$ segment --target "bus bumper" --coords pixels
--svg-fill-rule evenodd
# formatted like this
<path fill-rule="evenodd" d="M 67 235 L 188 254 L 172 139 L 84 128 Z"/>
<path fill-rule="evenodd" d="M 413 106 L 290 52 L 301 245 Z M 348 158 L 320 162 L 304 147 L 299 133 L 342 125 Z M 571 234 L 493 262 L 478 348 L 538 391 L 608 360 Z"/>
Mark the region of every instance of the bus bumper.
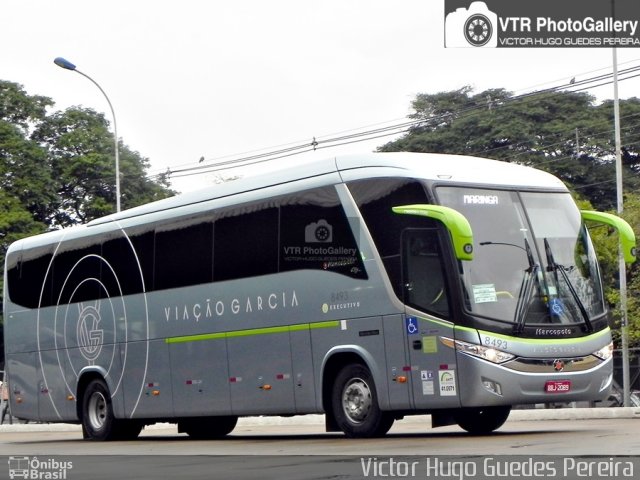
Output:
<path fill-rule="evenodd" d="M 458 352 L 457 357 L 459 387 L 461 406 L 467 407 L 584 401 L 595 401 L 607 399 L 610 391 L 613 375 L 613 360 L 588 359 L 595 365 L 591 368 L 578 371 L 571 371 L 571 365 L 587 357 L 579 357 L 558 359 L 542 358 L 524 359 L 500 365 L 478 358 Z M 568 371 L 564 371 L 561 365 L 569 365 Z"/>

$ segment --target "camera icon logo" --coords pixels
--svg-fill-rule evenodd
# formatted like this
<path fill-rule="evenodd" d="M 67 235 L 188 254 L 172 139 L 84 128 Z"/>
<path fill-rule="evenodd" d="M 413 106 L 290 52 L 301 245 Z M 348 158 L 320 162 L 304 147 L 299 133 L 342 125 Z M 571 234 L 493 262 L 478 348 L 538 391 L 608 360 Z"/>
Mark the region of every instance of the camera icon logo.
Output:
<path fill-rule="evenodd" d="M 325 219 L 321 219 L 317 222 L 313 222 L 309 224 L 305 227 L 305 243 L 328 243 L 333 241 L 333 229 L 332 225 L 328 223 Z"/>
<path fill-rule="evenodd" d="M 498 21 L 498 15 L 489 10 L 485 2 L 479 1 L 475 1 L 470 4 L 469 9 L 459 8 L 454 12 L 450 12 L 446 17 L 445 22 L 445 47 L 497 47 L 497 36 L 494 31 Z"/>

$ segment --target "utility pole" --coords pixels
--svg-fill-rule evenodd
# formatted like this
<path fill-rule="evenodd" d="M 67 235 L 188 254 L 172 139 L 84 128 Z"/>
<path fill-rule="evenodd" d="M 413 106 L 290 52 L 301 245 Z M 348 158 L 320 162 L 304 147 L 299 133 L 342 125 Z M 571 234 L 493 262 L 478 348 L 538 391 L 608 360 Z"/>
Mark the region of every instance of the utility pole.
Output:
<path fill-rule="evenodd" d="M 621 338 L 623 377 L 623 404 L 626 408 L 630 406 L 630 380 L 628 334 L 627 299 L 626 266 L 623 256 L 621 243 L 620 242 L 618 255 L 619 275 L 620 307 L 621 319 Z M 615 46 L 613 49 L 613 75 L 614 97 L 614 113 L 615 147 L 616 183 L 617 205 L 617 213 L 621 216 L 623 212 L 623 185 L 622 172 L 621 149 L 620 117 L 619 106 L 618 81 L 617 56 L 617 50 Z"/>

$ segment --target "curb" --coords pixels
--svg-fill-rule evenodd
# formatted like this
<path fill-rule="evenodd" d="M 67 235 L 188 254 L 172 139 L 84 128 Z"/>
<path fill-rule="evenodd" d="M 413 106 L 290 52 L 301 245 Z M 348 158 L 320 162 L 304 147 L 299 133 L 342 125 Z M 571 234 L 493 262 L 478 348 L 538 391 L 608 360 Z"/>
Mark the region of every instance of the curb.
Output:
<path fill-rule="evenodd" d="M 567 408 L 545 409 L 534 409 L 512 410 L 508 420 L 515 421 L 559 420 L 578 420 L 605 419 L 624 418 L 629 419 L 636 418 L 640 419 L 640 407 L 615 407 L 613 408 Z"/>

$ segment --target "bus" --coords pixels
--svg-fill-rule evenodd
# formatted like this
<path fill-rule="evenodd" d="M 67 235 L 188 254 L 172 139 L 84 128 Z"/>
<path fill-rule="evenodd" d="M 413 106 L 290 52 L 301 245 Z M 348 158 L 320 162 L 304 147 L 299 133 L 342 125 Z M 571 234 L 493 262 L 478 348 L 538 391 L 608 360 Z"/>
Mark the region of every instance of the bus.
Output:
<path fill-rule="evenodd" d="M 456 424 L 475 435 L 493 432 L 505 422 L 513 405 L 606 399 L 612 382 L 612 340 L 600 272 L 586 223 L 601 223 L 618 230 L 626 262 L 635 260 L 635 237 L 630 226 L 615 215 L 578 209 L 566 186 L 553 175 L 529 167 L 480 158 L 440 154 L 376 153 L 331 158 L 241 179 L 123 211 L 78 226 L 20 240 L 10 245 L 6 257 L 4 291 L 5 345 L 11 412 L 16 417 L 38 421 L 80 423 L 87 440 L 135 439 L 145 425 L 170 421 L 193 438 L 215 438 L 231 433 L 239 417 L 325 414 L 326 431 L 342 431 L 348 438 L 384 436 L 395 421 L 409 415 L 430 414 L 433 427 Z"/>

